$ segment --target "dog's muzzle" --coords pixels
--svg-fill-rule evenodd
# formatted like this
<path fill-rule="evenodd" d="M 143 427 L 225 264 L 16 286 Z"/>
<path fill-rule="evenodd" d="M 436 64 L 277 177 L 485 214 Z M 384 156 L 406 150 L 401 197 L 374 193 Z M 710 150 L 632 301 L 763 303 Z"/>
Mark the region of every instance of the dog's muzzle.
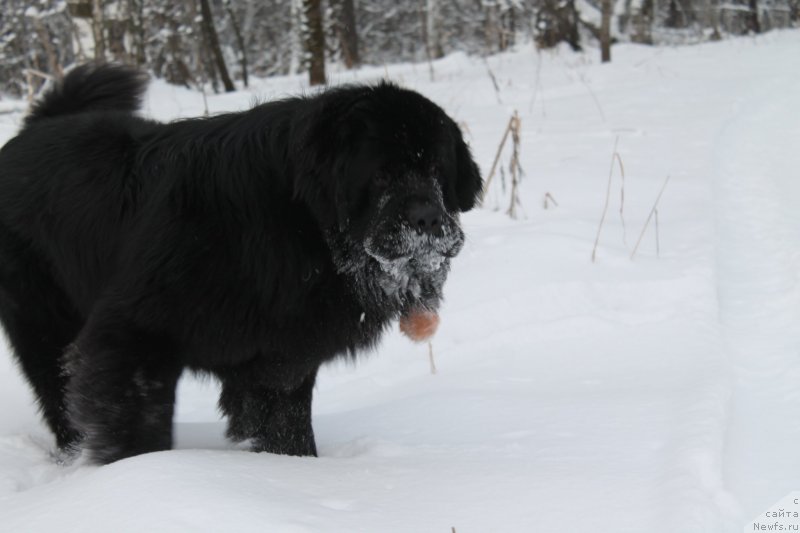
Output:
<path fill-rule="evenodd" d="M 463 246 L 464 236 L 456 218 L 448 213 L 440 202 L 416 196 L 406 198 L 394 205 L 390 201 L 380 210 L 377 223 L 368 230 L 364 241 L 365 249 L 370 256 L 382 263 L 406 263 L 415 270 L 421 272 L 433 272 L 439 269 L 443 261 L 457 255 Z"/>

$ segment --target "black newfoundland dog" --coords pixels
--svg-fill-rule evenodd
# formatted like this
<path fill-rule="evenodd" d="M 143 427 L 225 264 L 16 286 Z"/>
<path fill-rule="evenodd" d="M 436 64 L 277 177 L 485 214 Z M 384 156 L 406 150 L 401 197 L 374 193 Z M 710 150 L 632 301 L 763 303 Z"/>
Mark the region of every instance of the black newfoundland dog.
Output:
<path fill-rule="evenodd" d="M 92 462 L 107 463 L 133 455 L 170 448 L 176 382 L 184 368 L 210 373 L 222 381 L 220 407 L 229 420 L 228 436 L 236 440 L 251 439 L 253 450 L 296 455 L 316 455 L 311 419 L 311 397 L 318 368 L 325 361 L 374 346 L 391 321 L 439 306 L 450 262 L 464 244 L 458 214 L 472 208 L 483 183 L 457 125 L 439 107 L 417 93 L 389 84 L 336 88 L 317 95 L 266 103 L 244 112 L 163 124 L 135 116 L 147 80 L 142 75 L 119 66 L 77 68 L 33 106 L 21 132 L 0 150 L 0 319 L 60 449 L 84 449 Z"/>

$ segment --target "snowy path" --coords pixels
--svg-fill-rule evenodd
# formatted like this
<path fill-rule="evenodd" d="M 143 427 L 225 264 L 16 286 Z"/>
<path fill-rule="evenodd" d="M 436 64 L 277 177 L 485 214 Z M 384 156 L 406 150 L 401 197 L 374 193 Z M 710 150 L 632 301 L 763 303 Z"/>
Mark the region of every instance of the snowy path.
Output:
<path fill-rule="evenodd" d="M 800 99 L 800 70 L 793 68 L 783 72 L 771 72 L 740 105 L 734 119 L 724 129 L 717 146 L 717 215 L 719 238 L 719 288 L 722 320 L 735 366 L 735 385 L 726 453 L 726 480 L 741 502 L 745 519 L 750 519 L 800 486 L 800 208 Z M 798 49 L 788 47 L 782 51 L 784 60 L 796 62 Z"/>
<path fill-rule="evenodd" d="M 486 208 L 464 216 L 469 241 L 452 269 L 440 330 L 434 341 L 438 374 L 429 374 L 426 347 L 413 345 L 393 331 L 377 352 L 354 365 L 333 365 L 323 371 L 315 394 L 314 421 L 321 458 L 305 459 L 248 454 L 226 443 L 215 407 L 217 385 L 188 378 L 181 382 L 177 415 L 177 450 L 133 458 L 104 468 L 55 465 L 50 456 L 51 439 L 38 421 L 28 389 L 5 354 L 0 365 L 0 531 L 88 531 L 451 532 L 469 532 L 739 533 L 743 523 L 800 484 L 800 210 L 794 208 L 800 198 L 800 73 L 797 69 L 800 31 L 691 47 L 661 48 L 616 45 L 613 64 L 597 65 L 595 54 L 535 53 L 528 48 L 488 59 L 502 92 L 496 94 L 483 61 L 455 54 L 435 64 L 436 81 L 429 80 L 427 66 L 390 65 L 389 76 L 434 98 L 466 126 L 477 159 L 486 171 L 511 111 L 522 114 L 523 219 L 511 222 L 502 212 L 508 200 L 497 181 Z M 145 113 L 163 119 L 202 114 L 202 96 L 156 83 L 149 96 Z M 209 97 L 212 112 L 248 108 L 253 94 L 271 97 L 297 92 L 304 85 L 298 76 L 259 82 L 251 91 Z M 621 184 L 617 175 L 596 263 L 589 261 L 606 189 L 609 158 L 616 138 L 626 167 L 624 225 L 619 215 Z M 633 262 L 628 256 L 666 175 L 672 176 L 659 207 L 658 250 L 654 227 L 650 227 Z M 333 74 L 336 81 L 372 81 L 384 75 L 383 67 Z M 13 135 L 20 115 L 4 115 L 0 121 L 0 141 Z M 540 209 L 545 192 L 557 199 L 558 208 Z"/>

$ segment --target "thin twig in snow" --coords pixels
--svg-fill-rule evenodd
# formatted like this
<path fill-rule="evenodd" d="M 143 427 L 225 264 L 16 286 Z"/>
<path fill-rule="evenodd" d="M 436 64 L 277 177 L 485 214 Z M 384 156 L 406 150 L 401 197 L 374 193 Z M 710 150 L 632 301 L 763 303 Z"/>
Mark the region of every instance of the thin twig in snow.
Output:
<path fill-rule="evenodd" d="M 592 257 L 591 255 L 592 262 L 596 262 L 596 254 L 602 229 L 606 216 L 610 201 L 610 196 L 614 165 L 614 163 L 616 158 L 619 136 L 617 136 L 615 142 L 612 154 L 608 178 L 607 189 L 604 207 L 598 227 L 597 233 L 592 252 Z"/>
<path fill-rule="evenodd" d="M 579 77 L 580 80 L 587 89 L 592 97 L 595 104 L 597 108 L 603 122 L 606 122 L 606 118 L 604 112 L 596 95 L 586 80 L 582 73 Z"/>
<path fill-rule="evenodd" d="M 497 102 L 502 105 L 502 101 L 500 95 L 500 88 L 498 84 L 495 76 L 486 58 L 484 56 L 483 60 L 485 67 L 494 87 L 496 94 Z"/>
<path fill-rule="evenodd" d="M 31 102 L 34 100 L 36 93 L 36 89 L 34 88 L 33 81 L 34 75 L 44 79 L 46 81 L 50 81 L 54 79 L 52 75 L 45 73 L 35 69 L 27 68 L 22 70 L 26 77 L 28 89 L 28 101 Z"/>
<path fill-rule="evenodd" d="M 621 179 L 620 186 L 620 203 L 619 214 L 621 222 L 623 234 L 623 243 L 627 249 L 627 237 L 626 226 L 624 216 L 625 185 L 625 173 L 622 159 L 619 153 L 615 151 L 614 155 L 619 165 Z"/>
<path fill-rule="evenodd" d="M 535 102 L 541 88 L 541 80 L 540 76 L 541 68 L 541 52 L 538 48 L 536 49 L 537 55 L 537 64 L 535 74 L 535 79 L 534 90 L 529 108 L 529 113 L 533 112 Z M 546 117 L 546 115 L 544 103 L 544 99 L 542 97 L 542 103 L 541 107 L 542 111 L 542 117 Z"/>
<path fill-rule="evenodd" d="M 479 205 L 482 205 L 489 188 L 489 186 L 493 178 L 499 161 L 501 156 L 502 150 L 511 130 L 511 129 L 514 118 L 512 115 L 505 129 L 494 160 L 489 173 L 486 179 L 484 187 L 479 200 Z"/>
<path fill-rule="evenodd" d="M 660 199 L 671 177 L 668 175 L 665 180 L 660 191 L 646 220 L 636 244 L 633 251 L 630 256 L 630 259 L 633 260 L 636 253 L 651 219 L 657 210 L 657 206 Z"/>
<path fill-rule="evenodd" d="M 660 257 L 660 247 L 659 228 L 659 224 L 658 209 L 655 209 L 654 215 L 654 219 L 656 243 L 656 247 L 657 257 Z"/>

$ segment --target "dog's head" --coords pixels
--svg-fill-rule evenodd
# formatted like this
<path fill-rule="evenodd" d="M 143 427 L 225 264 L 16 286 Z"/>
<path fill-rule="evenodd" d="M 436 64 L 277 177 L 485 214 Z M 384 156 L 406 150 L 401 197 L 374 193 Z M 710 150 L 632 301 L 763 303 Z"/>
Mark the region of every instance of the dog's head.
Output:
<path fill-rule="evenodd" d="M 307 126 L 296 148 L 299 174 L 294 193 L 305 201 L 317 218 L 328 238 L 337 268 L 378 284 L 383 295 L 398 298 L 403 306 L 437 307 L 451 258 L 458 254 L 465 240 L 459 222 L 459 213 L 473 208 L 482 186 L 482 180 L 459 128 L 441 108 L 417 93 L 387 83 L 374 87 L 349 87 L 333 90 L 318 97 L 314 112 L 303 118 Z"/>

